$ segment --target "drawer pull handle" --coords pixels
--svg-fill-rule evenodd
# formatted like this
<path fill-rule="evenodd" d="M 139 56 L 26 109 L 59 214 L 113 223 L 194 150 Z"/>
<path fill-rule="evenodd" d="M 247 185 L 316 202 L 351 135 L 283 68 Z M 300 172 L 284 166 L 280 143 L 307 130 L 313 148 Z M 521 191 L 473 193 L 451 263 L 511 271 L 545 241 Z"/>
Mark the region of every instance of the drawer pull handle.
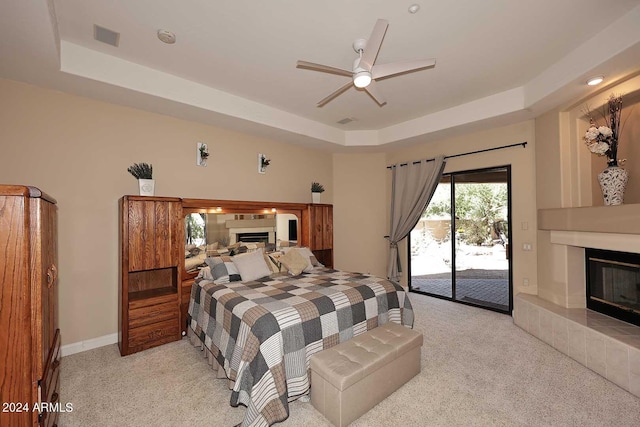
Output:
<path fill-rule="evenodd" d="M 57 268 L 53 263 L 50 268 L 47 271 L 47 287 L 50 288 L 52 287 L 57 277 Z"/>
<path fill-rule="evenodd" d="M 59 394 L 56 392 L 54 392 L 51 398 L 51 403 L 55 403 L 58 399 L 59 398 Z"/>

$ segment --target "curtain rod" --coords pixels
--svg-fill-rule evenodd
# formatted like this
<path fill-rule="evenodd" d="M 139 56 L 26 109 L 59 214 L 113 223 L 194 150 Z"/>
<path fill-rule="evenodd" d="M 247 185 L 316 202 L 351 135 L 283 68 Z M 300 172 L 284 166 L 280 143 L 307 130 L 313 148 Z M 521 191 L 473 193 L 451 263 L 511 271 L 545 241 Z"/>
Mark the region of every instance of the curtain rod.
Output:
<path fill-rule="evenodd" d="M 463 153 L 453 155 L 445 156 L 444 159 L 446 159 L 464 156 L 474 154 L 491 151 L 508 148 L 519 146 L 526 148 L 527 142 L 517 143 L 496 147 L 479 150 Z M 426 159 L 427 162 L 436 160 L 434 159 L 436 158 Z M 422 161 L 414 161 L 413 164 L 418 164 Z M 405 166 L 409 163 L 401 163 L 400 166 Z M 385 167 L 390 170 L 394 165 Z"/>

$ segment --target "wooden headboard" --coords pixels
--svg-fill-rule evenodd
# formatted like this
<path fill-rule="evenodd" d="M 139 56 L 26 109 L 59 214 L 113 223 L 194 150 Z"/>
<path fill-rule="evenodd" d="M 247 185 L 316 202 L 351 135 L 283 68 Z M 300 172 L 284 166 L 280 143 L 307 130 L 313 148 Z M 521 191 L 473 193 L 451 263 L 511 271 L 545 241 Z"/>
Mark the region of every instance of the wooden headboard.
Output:
<path fill-rule="evenodd" d="M 243 213 L 266 214 L 274 212 L 294 214 L 298 219 L 298 245 L 309 247 L 321 263 L 328 267 L 333 268 L 333 212 L 332 205 L 322 204 L 311 204 L 276 202 L 200 199 L 184 198 L 182 202 L 182 216 L 192 213 Z M 183 278 L 187 278 L 193 275 L 183 272 Z"/>

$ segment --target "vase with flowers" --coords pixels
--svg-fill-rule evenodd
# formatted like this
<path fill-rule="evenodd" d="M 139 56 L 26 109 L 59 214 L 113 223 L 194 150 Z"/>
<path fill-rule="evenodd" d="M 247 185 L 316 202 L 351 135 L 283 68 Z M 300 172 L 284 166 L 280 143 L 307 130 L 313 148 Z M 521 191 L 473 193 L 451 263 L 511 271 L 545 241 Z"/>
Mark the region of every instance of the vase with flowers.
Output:
<path fill-rule="evenodd" d="M 621 167 L 624 163 L 625 159 L 618 160 L 618 146 L 621 127 L 622 96 L 612 94 L 603 107 L 601 116 L 606 125 L 598 125 L 587 107 L 586 114 L 590 121 L 590 126 L 583 138 L 590 151 L 598 155 L 607 157 L 607 168 L 598 175 L 598 180 L 602 189 L 605 205 L 619 205 L 623 203 L 624 193 L 628 179 L 628 171 Z"/>

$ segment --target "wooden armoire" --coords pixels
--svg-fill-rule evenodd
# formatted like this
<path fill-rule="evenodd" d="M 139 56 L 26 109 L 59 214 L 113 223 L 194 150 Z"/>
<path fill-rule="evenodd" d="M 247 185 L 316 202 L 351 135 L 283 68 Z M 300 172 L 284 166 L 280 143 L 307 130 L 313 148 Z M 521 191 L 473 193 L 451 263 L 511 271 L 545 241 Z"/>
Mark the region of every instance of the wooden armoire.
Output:
<path fill-rule="evenodd" d="M 20 427 L 25 426 L 56 426 L 58 414 L 55 410 L 55 404 L 59 404 L 60 346 L 60 331 L 58 327 L 57 232 L 56 201 L 35 187 L 8 185 L 0 185 L 0 401 L 4 405 L 0 410 L 0 426 Z"/>

